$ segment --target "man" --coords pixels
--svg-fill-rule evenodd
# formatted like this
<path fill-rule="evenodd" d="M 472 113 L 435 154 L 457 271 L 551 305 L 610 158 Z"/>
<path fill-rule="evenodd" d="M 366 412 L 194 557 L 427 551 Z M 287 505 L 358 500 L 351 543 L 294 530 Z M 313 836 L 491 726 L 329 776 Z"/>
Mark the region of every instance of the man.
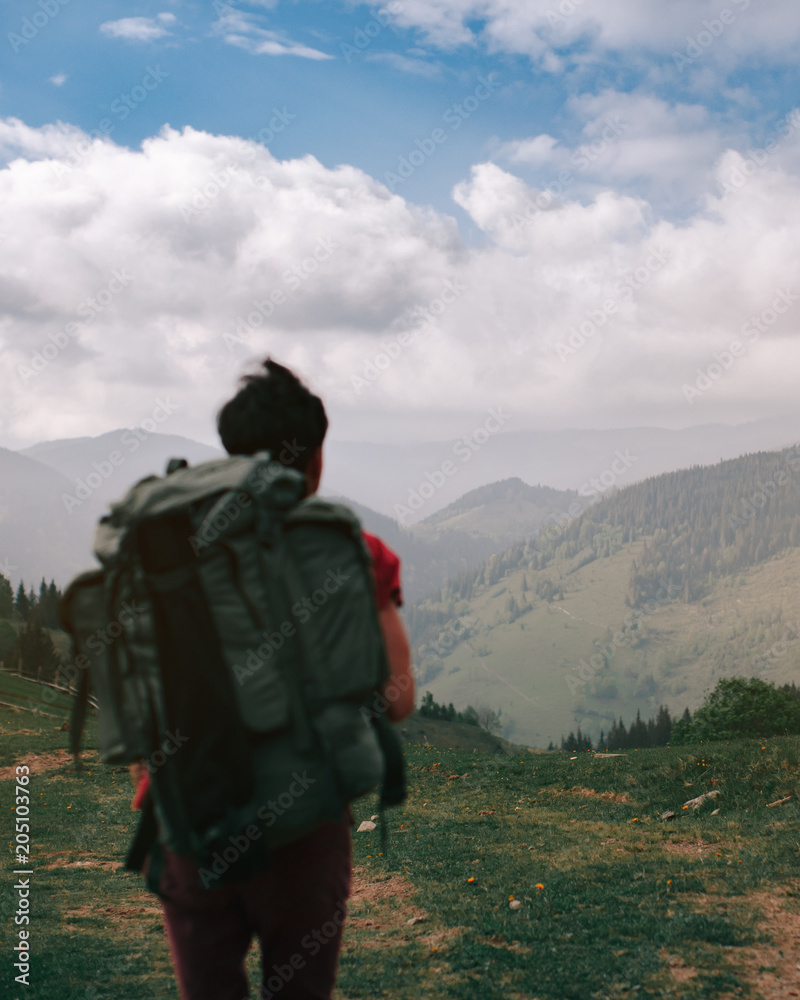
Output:
<path fill-rule="evenodd" d="M 203 889 L 194 862 L 165 848 L 159 888 L 170 946 L 183 1000 L 245 1000 L 249 995 L 243 960 L 255 935 L 262 945 L 263 999 L 280 996 L 281 1000 L 323 1000 L 332 994 L 351 878 L 350 807 L 335 821 L 326 823 L 304 837 L 276 850 L 271 866 L 246 879 Z M 310 392 L 290 370 L 268 358 L 259 373 L 245 376 L 237 394 L 219 411 L 218 427 L 222 443 L 230 455 L 250 455 L 267 449 L 278 462 L 304 472 L 308 497 L 317 491 L 322 473 L 322 447 L 328 424 L 322 401 Z M 390 676 L 384 688 L 385 715 L 393 722 L 404 720 L 414 708 L 414 688 L 408 639 L 397 609 L 402 601 L 398 557 L 375 536 L 365 535 L 373 560 L 379 619 L 389 660 Z M 146 794 L 147 774 L 140 771 L 135 805 L 139 805 Z"/>

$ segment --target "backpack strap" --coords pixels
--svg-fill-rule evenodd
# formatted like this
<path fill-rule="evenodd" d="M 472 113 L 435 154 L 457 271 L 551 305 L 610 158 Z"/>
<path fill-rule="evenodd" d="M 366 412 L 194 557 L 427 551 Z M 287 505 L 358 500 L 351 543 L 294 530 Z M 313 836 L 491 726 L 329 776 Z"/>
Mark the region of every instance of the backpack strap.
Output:
<path fill-rule="evenodd" d="M 125 860 L 125 867 L 130 870 L 140 872 L 147 856 L 157 839 L 157 823 L 152 795 L 148 793 L 145 797 L 137 829 Z"/>
<path fill-rule="evenodd" d="M 381 843 L 381 851 L 385 857 L 387 851 L 387 837 L 384 812 L 386 808 L 402 804 L 406 797 L 406 782 L 405 761 L 397 735 L 383 713 L 373 715 L 373 722 L 385 763 L 384 777 L 380 795 L 378 808 Z"/>
<path fill-rule="evenodd" d="M 80 671 L 80 676 L 77 691 L 72 702 L 70 717 L 70 751 L 73 756 L 76 770 L 81 770 L 82 766 L 80 755 L 81 739 L 87 712 L 89 689 L 89 683 L 88 668 L 84 667 Z"/>

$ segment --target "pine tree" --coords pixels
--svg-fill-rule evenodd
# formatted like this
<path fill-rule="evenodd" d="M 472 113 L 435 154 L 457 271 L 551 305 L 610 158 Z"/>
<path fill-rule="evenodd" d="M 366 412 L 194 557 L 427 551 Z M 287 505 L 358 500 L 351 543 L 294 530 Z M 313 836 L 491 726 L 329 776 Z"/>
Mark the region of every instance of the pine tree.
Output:
<path fill-rule="evenodd" d="M 4 619 L 11 618 L 14 608 L 14 599 L 13 590 L 9 581 L 6 577 L 0 574 L 0 619 Z"/>
<path fill-rule="evenodd" d="M 28 616 L 30 609 L 30 602 L 27 594 L 25 590 L 23 581 L 20 581 L 17 591 L 15 602 L 14 609 L 23 621 L 27 621 Z"/>
<path fill-rule="evenodd" d="M 18 645 L 22 673 L 28 676 L 49 680 L 54 678 L 59 663 L 55 648 L 47 631 L 36 621 L 32 620 L 24 625 L 20 630 L 18 636 Z"/>
<path fill-rule="evenodd" d="M 48 619 L 47 623 L 48 627 L 55 629 L 60 629 L 61 625 L 59 611 L 61 599 L 61 594 L 59 590 L 52 579 L 48 587 L 47 598 Z"/>

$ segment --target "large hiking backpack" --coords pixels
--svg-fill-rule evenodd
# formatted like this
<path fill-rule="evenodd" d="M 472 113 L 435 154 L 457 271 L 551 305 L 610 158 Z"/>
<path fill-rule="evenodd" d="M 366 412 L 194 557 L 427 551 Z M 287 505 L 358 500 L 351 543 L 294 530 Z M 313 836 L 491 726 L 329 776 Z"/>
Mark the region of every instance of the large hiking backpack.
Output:
<path fill-rule="evenodd" d="M 400 803 L 405 795 L 400 748 L 381 711 L 378 692 L 390 673 L 376 608 L 370 555 L 355 515 L 345 506 L 304 495 L 304 476 L 261 453 L 205 463 L 193 468 L 173 459 L 164 478 L 152 476 L 136 484 L 99 524 L 94 548 L 103 568 L 77 576 L 65 594 L 61 613 L 83 670 L 73 710 L 72 752 L 78 754 L 90 682 L 99 702 L 99 750 L 105 763 L 126 764 L 143 759 L 150 774 L 152 813 L 146 813 L 127 863 L 138 870 L 158 828 L 160 841 L 220 877 L 243 877 L 269 863 L 271 850 L 305 835 L 327 819 L 339 819 L 346 804 L 382 784 L 381 806 Z"/>

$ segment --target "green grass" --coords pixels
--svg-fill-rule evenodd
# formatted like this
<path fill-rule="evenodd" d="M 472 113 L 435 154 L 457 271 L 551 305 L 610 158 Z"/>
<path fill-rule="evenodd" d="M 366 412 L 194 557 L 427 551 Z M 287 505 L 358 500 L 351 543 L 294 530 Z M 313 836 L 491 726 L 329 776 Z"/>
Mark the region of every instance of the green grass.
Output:
<path fill-rule="evenodd" d="M 68 717 L 72 699 L 69 695 L 45 687 L 25 678 L 2 671 L 0 675 L 0 702 L 30 710 L 43 716 L 51 716 L 63 720 Z"/>
<path fill-rule="evenodd" d="M 795 894 L 781 899 L 787 913 L 800 909 L 800 739 L 786 738 L 633 752 L 613 758 L 560 754 L 499 755 L 407 746 L 410 794 L 406 806 L 389 814 L 389 852 L 383 858 L 375 833 L 353 834 L 357 886 L 372 888 L 372 896 L 354 896 L 340 966 L 337 1000 L 474 1000 L 581 1000 L 652 997 L 701 998 L 760 995 L 744 970 L 746 949 L 762 949 L 769 965 L 769 927 L 761 921 L 763 893 L 788 888 Z M 101 766 L 95 755 L 80 773 L 65 765 L 32 776 L 34 987 L 17 995 L 62 1000 L 177 998 L 156 900 L 138 877 L 112 865 L 123 858 L 134 828 L 128 771 Z M 52 754 L 65 748 L 66 736 L 51 720 L 0 708 L 0 765 L 30 754 Z M 7 863 L 0 905 L 3 950 L 11 945 L 12 884 Z M 683 802 L 714 787 L 721 795 L 696 811 L 682 809 Z M 0 809 L 11 818 L 13 782 L 0 782 Z M 692 970 L 692 977 L 679 982 L 668 969 L 668 959 Z M 354 804 L 357 821 L 376 811 L 372 798 Z M 679 816 L 668 824 L 658 817 L 669 808 Z M 788 795 L 792 801 L 774 809 L 766 804 Z M 515 911 L 508 906 L 511 896 L 523 904 Z"/>

